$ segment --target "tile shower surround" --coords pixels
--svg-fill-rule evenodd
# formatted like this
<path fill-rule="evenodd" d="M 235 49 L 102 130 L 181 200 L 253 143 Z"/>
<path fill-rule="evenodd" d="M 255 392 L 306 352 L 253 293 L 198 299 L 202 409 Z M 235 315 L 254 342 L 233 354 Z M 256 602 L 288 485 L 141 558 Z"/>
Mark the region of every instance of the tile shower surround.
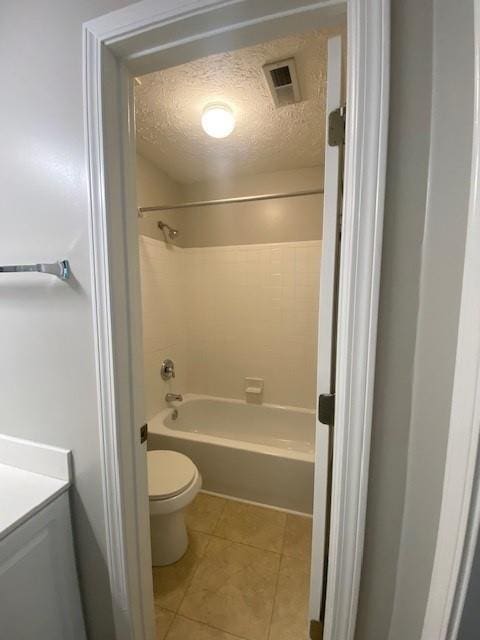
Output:
<path fill-rule="evenodd" d="M 187 392 L 244 399 L 244 377 L 260 377 L 265 379 L 264 403 L 314 408 L 315 395 L 318 299 L 321 241 L 315 241 L 200 248 L 182 248 L 140 235 L 140 251 L 147 416 L 151 417 L 164 407 L 163 398 L 165 391 Z M 159 372 L 161 362 L 166 357 L 172 357 L 176 365 L 176 379 L 167 383 L 161 380 Z"/>

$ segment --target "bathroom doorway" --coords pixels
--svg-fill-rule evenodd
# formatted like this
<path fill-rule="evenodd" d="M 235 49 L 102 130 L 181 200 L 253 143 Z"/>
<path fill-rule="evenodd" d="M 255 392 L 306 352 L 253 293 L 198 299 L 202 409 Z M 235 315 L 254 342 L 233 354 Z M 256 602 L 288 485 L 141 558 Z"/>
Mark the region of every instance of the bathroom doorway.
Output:
<path fill-rule="evenodd" d="M 85 107 L 91 202 L 95 334 L 97 338 L 99 409 L 104 459 L 103 480 L 105 490 L 108 570 L 115 596 L 113 610 L 118 638 L 154 638 L 145 444 L 143 369 L 139 311 L 138 234 L 134 177 L 135 150 L 133 78 L 164 69 L 169 69 L 214 54 L 242 49 L 294 33 L 338 25 L 338 18 L 347 12 L 349 41 L 347 134 L 343 242 L 340 270 L 335 428 L 332 493 L 331 527 L 325 619 L 325 638 L 348 637 L 355 620 L 361 558 L 370 426 L 384 179 L 385 128 L 388 92 L 388 0 L 315 3 L 279 0 L 264 4 L 245 0 L 223 3 L 198 0 L 195 7 L 166 2 L 160 14 L 146 1 L 85 24 Z M 182 230 L 161 217 L 165 233 L 179 239 Z M 318 619 L 309 634 L 321 635 Z M 172 371 L 171 363 L 165 363 L 164 372 Z"/>
<path fill-rule="evenodd" d="M 342 59 L 346 54 L 346 24 L 342 17 L 336 25 L 294 33 L 248 47 L 215 54 L 136 78 L 135 93 L 138 219 L 143 331 L 144 395 L 148 434 L 148 464 L 154 597 L 158 637 L 193 637 L 219 630 L 245 640 L 304 638 L 321 633 L 328 530 L 330 468 L 334 434 L 316 417 L 319 392 L 334 392 L 336 281 L 338 276 L 343 148 L 342 122 L 346 83 L 342 82 Z M 315 552 L 312 564 L 312 516 L 315 509 Z M 340 131 L 327 131 L 336 113 Z"/>

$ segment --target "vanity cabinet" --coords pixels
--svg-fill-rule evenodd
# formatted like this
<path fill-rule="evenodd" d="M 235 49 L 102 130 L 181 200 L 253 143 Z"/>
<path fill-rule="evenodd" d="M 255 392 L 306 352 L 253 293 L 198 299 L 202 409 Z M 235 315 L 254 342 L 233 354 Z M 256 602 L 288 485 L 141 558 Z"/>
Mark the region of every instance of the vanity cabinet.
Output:
<path fill-rule="evenodd" d="M 26 519 L 9 531 L 0 541 L 0 640 L 86 640 L 75 564 L 68 494 L 66 489 L 35 511 Z"/>

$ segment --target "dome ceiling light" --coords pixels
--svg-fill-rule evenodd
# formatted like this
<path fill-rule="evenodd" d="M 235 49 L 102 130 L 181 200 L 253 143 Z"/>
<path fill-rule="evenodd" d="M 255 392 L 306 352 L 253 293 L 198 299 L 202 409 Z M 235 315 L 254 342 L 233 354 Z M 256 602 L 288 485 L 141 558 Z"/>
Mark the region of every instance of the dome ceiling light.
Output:
<path fill-rule="evenodd" d="M 202 113 L 201 122 L 203 130 L 210 136 L 219 139 L 229 136 L 235 128 L 235 118 L 232 110 L 228 106 L 221 104 L 214 104 L 206 107 Z"/>

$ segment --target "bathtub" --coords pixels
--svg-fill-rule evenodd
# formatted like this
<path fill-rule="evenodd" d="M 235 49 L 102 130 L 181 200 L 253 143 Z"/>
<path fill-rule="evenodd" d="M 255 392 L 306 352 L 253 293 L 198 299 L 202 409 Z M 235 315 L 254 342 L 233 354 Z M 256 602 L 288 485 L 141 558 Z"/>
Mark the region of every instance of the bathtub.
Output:
<path fill-rule="evenodd" d="M 315 415 L 313 411 L 299 408 L 248 404 L 243 401 L 190 394 L 185 394 L 183 403 L 175 403 L 179 416 L 174 420 L 173 408 L 165 409 L 149 421 L 149 449 L 168 449 L 178 451 L 190 457 L 199 469 L 203 479 L 203 488 L 208 491 L 303 513 L 312 513 L 313 495 Z"/>

